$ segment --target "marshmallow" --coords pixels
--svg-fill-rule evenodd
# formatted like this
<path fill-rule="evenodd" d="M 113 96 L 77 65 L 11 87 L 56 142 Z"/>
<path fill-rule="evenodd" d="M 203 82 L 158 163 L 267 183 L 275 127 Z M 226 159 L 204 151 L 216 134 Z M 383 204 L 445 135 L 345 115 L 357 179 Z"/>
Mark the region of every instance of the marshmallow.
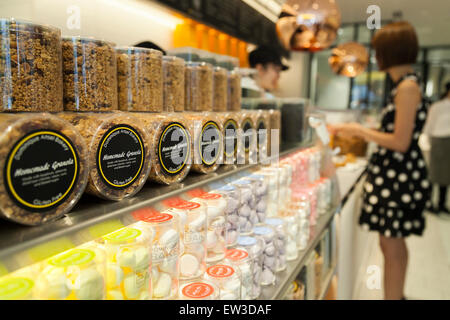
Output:
<path fill-rule="evenodd" d="M 107 265 L 107 287 L 112 289 L 118 287 L 123 280 L 124 274 L 122 270 L 117 264 L 109 263 Z"/>
<path fill-rule="evenodd" d="M 136 264 L 135 250 L 125 247 L 123 248 L 119 249 L 116 256 L 117 262 L 119 266 L 124 267 L 134 268 Z"/>
<path fill-rule="evenodd" d="M 207 238 L 206 245 L 208 249 L 211 249 L 215 247 L 217 243 L 218 240 L 216 235 L 215 231 L 208 231 L 207 234 Z"/>
<path fill-rule="evenodd" d="M 159 267 L 160 271 L 165 272 L 171 274 L 175 274 L 177 271 L 177 260 L 174 258 L 165 258 L 159 265 Z"/>
<path fill-rule="evenodd" d="M 94 268 L 89 268 L 81 270 L 81 271 L 78 277 L 75 282 L 75 294 L 79 300 L 102 300 L 104 297 L 104 280 L 102 274 Z"/>
<path fill-rule="evenodd" d="M 206 215 L 204 214 L 200 214 L 195 220 L 191 221 L 188 225 L 188 229 L 192 231 L 199 231 L 206 226 Z"/>
<path fill-rule="evenodd" d="M 117 290 L 109 290 L 107 293 L 107 300 L 124 300 L 124 297 L 121 291 Z"/>
<path fill-rule="evenodd" d="M 141 271 L 149 268 L 151 261 L 149 249 L 145 247 L 141 247 L 136 250 L 135 255 L 136 262 L 135 269 L 137 271 Z"/>
<path fill-rule="evenodd" d="M 160 237 L 159 242 L 162 246 L 167 247 L 171 250 L 176 246 L 179 239 L 179 233 L 172 229 L 169 229 Z"/>
<path fill-rule="evenodd" d="M 139 296 L 142 286 L 139 285 L 139 281 L 138 277 L 135 273 L 131 273 L 127 275 L 126 275 L 124 279 L 124 286 L 123 284 L 124 295 L 127 300 L 136 300 Z"/>
<path fill-rule="evenodd" d="M 159 271 L 157 267 L 153 266 L 152 269 L 152 273 L 151 275 L 153 283 L 157 283 L 156 282 L 159 278 Z"/>
<path fill-rule="evenodd" d="M 50 266 L 48 266 L 42 273 L 38 279 L 36 286 L 36 293 L 39 298 L 49 300 L 60 300 L 64 299 L 69 296 L 71 291 L 69 287 L 69 282 L 63 269 Z"/>
<path fill-rule="evenodd" d="M 172 279 L 169 275 L 165 273 L 161 273 L 158 280 L 155 285 L 153 291 L 153 297 L 160 299 L 162 299 L 168 297 L 170 293 L 172 284 Z"/>
<path fill-rule="evenodd" d="M 187 277 L 191 277 L 195 275 L 198 272 L 199 268 L 199 263 L 197 259 L 194 255 L 188 254 L 184 254 L 180 259 L 180 272 L 182 276 Z"/>
<path fill-rule="evenodd" d="M 230 292 L 225 292 L 227 291 L 223 292 L 221 291 L 220 295 L 220 299 L 223 300 L 236 300 L 239 298 L 236 295 Z"/>

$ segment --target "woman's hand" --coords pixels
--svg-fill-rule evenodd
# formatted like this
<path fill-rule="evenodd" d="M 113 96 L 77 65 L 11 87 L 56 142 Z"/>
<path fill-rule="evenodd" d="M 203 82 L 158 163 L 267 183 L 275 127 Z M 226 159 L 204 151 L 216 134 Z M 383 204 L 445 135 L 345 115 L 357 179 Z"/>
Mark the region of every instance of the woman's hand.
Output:
<path fill-rule="evenodd" d="M 329 129 L 331 133 L 345 137 L 362 137 L 363 139 L 363 127 L 361 124 L 357 123 L 343 123 L 341 124 L 337 124 L 329 125 Z"/>

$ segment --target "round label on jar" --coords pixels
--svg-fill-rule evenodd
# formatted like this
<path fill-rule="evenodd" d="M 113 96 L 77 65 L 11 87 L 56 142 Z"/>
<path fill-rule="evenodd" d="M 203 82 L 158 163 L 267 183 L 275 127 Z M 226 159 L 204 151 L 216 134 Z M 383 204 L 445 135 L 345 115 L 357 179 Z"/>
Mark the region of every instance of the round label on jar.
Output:
<path fill-rule="evenodd" d="M 186 297 L 196 299 L 201 299 L 209 296 L 214 293 L 214 288 L 210 285 L 206 283 L 200 282 L 197 282 L 186 285 L 182 290 L 182 294 Z"/>
<path fill-rule="evenodd" d="M 94 259 L 95 255 L 94 251 L 83 249 L 73 249 L 58 255 L 54 257 L 49 260 L 49 264 L 58 267 L 66 267 L 71 266 L 82 265 L 88 263 Z"/>
<path fill-rule="evenodd" d="M 207 270 L 207 274 L 213 277 L 220 278 L 224 278 L 229 277 L 233 275 L 235 271 L 234 270 L 231 266 L 225 265 L 216 265 L 209 267 Z"/>
<path fill-rule="evenodd" d="M 248 257 L 248 253 L 246 251 L 238 249 L 232 249 L 226 251 L 226 258 L 230 260 L 237 261 L 244 259 Z"/>
<path fill-rule="evenodd" d="M 218 126 L 215 122 L 209 121 L 203 126 L 199 146 L 200 155 L 202 160 L 202 163 L 207 166 L 211 166 L 215 164 L 219 157 L 220 146 L 222 137 Z"/>
<path fill-rule="evenodd" d="M 218 199 L 222 197 L 220 194 L 210 193 L 205 193 L 201 195 L 198 197 L 204 200 L 214 200 Z"/>
<path fill-rule="evenodd" d="M 46 211 L 61 205 L 73 190 L 78 179 L 79 171 L 79 162 L 78 155 L 71 141 L 64 135 L 58 132 L 49 130 L 39 130 L 26 135 L 18 141 L 7 156 L 4 169 L 5 185 L 7 191 L 13 200 L 21 207 L 27 210 L 40 211 Z"/>
<path fill-rule="evenodd" d="M 244 120 L 242 127 L 244 139 L 244 148 L 246 153 L 249 152 L 253 137 L 254 131 L 252 120 L 249 118 L 248 118 Z"/>
<path fill-rule="evenodd" d="M 133 240 L 140 236 L 142 233 L 140 230 L 132 228 L 124 228 L 117 231 L 107 235 L 102 238 L 110 242 L 124 242 L 128 241 Z"/>
<path fill-rule="evenodd" d="M 142 170 L 145 159 L 145 149 L 140 135 L 135 129 L 127 125 L 117 125 L 108 130 L 101 139 L 97 152 L 97 167 L 99 174 L 104 182 L 110 187 L 116 189 L 123 189 L 135 182 Z"/>
<path fill-rule="evenodd" d="M 233 157 L 236 155 L 237 151 L 238 138 L 237 137 L 237 123 L 236 121 L 232 119 L 228 119 L 225 124 L 224 127 L 224 139 L 225 143 L 224 150 L 224 154 L 228 157 Z"/>
<path fill-rule="evenodd" d="M 257 124 L 257 145 L 258 151 L 261 144 L 262 145 L 264 146 L 267 142 L 267 137 L 268 133 L 267 131 L 267 127 L 265 123 L 264 119 L 259 119 L 258 123 Z"/>
<path fill-rule="evenodd" d="M 207 192 L 200 188 L 196 188 L 198 189 L 193 189 L 187 192 L 187 194 L 191 197 L 196 198 L 194 197 L 199 197 L 206 193 Z"/>
<path fill-rule="evenodd" d="M 186 165 L 188 161 L 190 152 L 190 144 L 188 132 L 182 124 L 178 123 L 170 123 L 164 130 L 159 140 L 158 147 L 158 158 L 164 173 L 170 175 L 174 175 L 180 172 Z"/>
<path fill-rule="evenodd" d="M 194 202 L 190 202 L 182 199 L 180 198 L 176 198 L 172 199 L 168 199 L 163 201 L 164 204 L 169 207 L 181 210 L 191 210 L 196 209 L 200 207 L 200 204 Z"/>
<path fill-rule="evenodd" d="M 133 212 L 132 214 L 135 219 L 141 221 L 151 223 L 160 223 L 169 221 L 174 217 L 171 215 L 166 213 L 162 213 L 152 208 L 146 208 Z"/>
<path fill-rule="evenodd" d="M 31 280 L 26 278 L 11 278 L 0 281 L 0 300 L 20 300 L 26 297 L 33 287 L 35 283 Z"/>

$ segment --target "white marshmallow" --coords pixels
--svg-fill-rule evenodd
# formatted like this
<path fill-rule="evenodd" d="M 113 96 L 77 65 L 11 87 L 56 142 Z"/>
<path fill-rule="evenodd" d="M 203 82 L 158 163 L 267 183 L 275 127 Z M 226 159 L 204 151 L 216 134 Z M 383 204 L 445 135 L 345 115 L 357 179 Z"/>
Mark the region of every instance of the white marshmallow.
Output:
<path fill-rule="evenodd" d="M 75 294 L 79 300 L 102 300 L 104 297 L 104 280 L 102 275 L 94 268 L 88 268 L 81 271 L 75 282 Z"/>
<path fill-rule="evenodd" d="M 160 237 L 159 242 L 163 247 L 167 247 L 170 251 L 171 250 L 177 246 L 179 239 L 179 233 L 172 229 L 169 229 Z"/>
<path fill-rule="evenodd" d="M 182 276 L 189 277 L 195 275 L 199 268 L 199 263 L 197 259 L 194 255 L 188 254 L 184 254 L 180 259 L 180 272 Z"/>
<path fill-rule="evenodd" d="M 107 287 L 110 288 L 115 288 L 120 285 L 120 284 L 123 280 L 124 274 L 121 268 L 116 264 L 108 263 L 107 268 Z"/>
<path fill-rule="evenodd" d="M 149 249 L 145 247 L 142 247 L 137 249 L 135 255 L 136 263 L 135 270 L 137 271 L 141 271 L 149 268 L 150 262 L 150 256 Z"/>
<path fill-rule="evenodd" d="M 122 292 L 118 290 L 109 290 L 107 293 L 107 300 L 124 300 L 124 298 Z"/>
<path fill-rule="evenodd" d="M 167 258 L 169 259 L 164 259 L 160 265 L 159 266 L 160 271 L 165 272 L 171 274 L 175 274 L 177 271 L 177 260 L 174 258 Z"/>
<path fill-rule="evenodd" d="M 136 300 L 139 296 L 142 286 L 139 285 L 140 280 L 139 282 L 138 276 L 134 273 L 129 273 L 131 274 L 126 275 L 124 281 L 124 288 L 125 298 L 128 300 Z"/>
<path fill-rule="evenodd" d="M 154 287 L 153 292 L 153 297 L 160 299 L 161 299 L 165 298 L 169 296 L 172 284 L 172 280 L 171 276 L 165 273 L 161 273 L 159 278 Z"/>
<path fill-rule="evenodd" d="M 218 240 L 216 235 L 215 231 L 208 231 L 207 234 L 207 238 L 206 245 L 208 249 L 211 249 L 215 247 L 217 243 Z"/>
<path fill-rule="evenodd" d="M 220 297 L 221 300 L 236 300 L 239 298 L 236 295 L 230 292 L 223 291 L 225 292 L 221 292 Z"/>
<path fill-rule="evenodd" d="M 69 287 L 70 283 L 65 274 L 63 268 L 57 268 L 49 266 L 43 271 L 36 284 L 36 291 L 37 295 L 40 299 L 53 300 L 65 299 L 69 295 L 71 291 Z"/>
<path fill-rule="evenodd" d="M 195 220 L 191 221 L 188 225 L 188 229 L 192 231 L 198 231 L 206 227 L 206 215 L 204 214 L 200 214 Z"/>

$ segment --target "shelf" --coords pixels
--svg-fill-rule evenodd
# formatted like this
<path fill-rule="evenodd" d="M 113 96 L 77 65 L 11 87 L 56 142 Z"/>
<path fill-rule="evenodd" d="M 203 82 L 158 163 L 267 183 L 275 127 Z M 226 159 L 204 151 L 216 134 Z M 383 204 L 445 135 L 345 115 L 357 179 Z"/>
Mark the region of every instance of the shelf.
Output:
<path fill-rule="evenodd" d="M 258 300 L 278 300 L 282 299 L 290 284 L 294 281 L 304 265 L 305 265 L 307 259 L 310 254 L 315 248 L 321 239 L 323 233 L 329 225 L 335 215 L 340 210 L 340 206 L 319 217 L 316 225 L 311 228 L 311 238 L 306 249 L 300 252 L 299 256 L 296 260 L 288 262 L 286 270 L 283 271 L 277 274 L 276 284 L 262 288 L 262 292 Z"/>
<path fill-rule="evenodd" d="M 319 300 L 324 300 L 325 296 L 327 293 L 330 286 L 332 280 L 335 274 L 336 270 L 336 265 L 334 264 L 326 276 L 323 282 L 322 283 L 322 288 L 319 296 Z"/>
<path fill-rule="evenodd" d="M 143 188 L 138 194 L 131 198 L 116 202 L 102 200 L 85 194 L 70 213 L 55 221 L 41 226 L 29 227 L 16 224 L 5 221 L 0 221 L 0 266 L 11 272 L 18 268 L 34 263 L 75 246 L 85 243 L 128 224 L 126 219 L 129 214 L 141 208 L 156 205 L 164 199 L 175 196 L 195 188 L 201 187 L 250 169 L 258 167 L 257 163 L 237 166 L 221 166 L 217 172 L 205 175 L 191 173 L 183 182 L 169 186 L 164 186 L 148 183 Z M 280 157 L 312 145 L 308 144 L 290 144 L 284 146 L 280 153 Z"/>

